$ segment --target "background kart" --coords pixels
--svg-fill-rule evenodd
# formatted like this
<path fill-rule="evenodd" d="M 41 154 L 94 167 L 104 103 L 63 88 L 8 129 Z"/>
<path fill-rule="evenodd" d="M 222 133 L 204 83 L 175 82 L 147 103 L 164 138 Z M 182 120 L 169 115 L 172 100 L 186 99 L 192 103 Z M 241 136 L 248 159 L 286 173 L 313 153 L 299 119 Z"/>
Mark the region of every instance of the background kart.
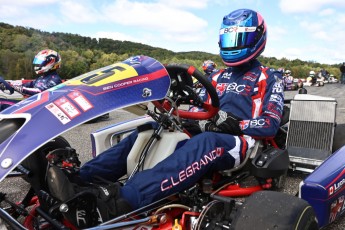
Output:
<path fill-rule="evenodd" d="M 154 229 L 171 229 L 175 224 L 175 218 L 181 220 L 177 223 L 184 229 L 188 229 L 195 223 L 198 229 L 205 229 L 205 226 L 215 226 L 208 229 L 213 229 L 221 223 L 224 224 L 224 228 L 231 226 L 237 229 L 245 229 L 245 224 L 259 223 L 255 218 L 260 218 L 265 222 L 259 224 L 263 229 L 273 224 L 283 225 L 287 224 L 287 229 L 291 229 L 291 225 L 296 225 L 296 218 L 304 220 L 310 224 L 313 220 L 313 212 L 309 205 L 298 198 L 281 193 L 273 192 L 259 192 L 242 202 L 220 193 L 218 192 L 222 191 L 233 194 L 230 197 L 247 195 L 255 191 L 274 187 L 279 188 L 288 166 L 286 159 L 287 154 L 265 146 L 264 150 L 273 151 L 257 155 L 247 161 L 242 167 L 222 175 L 231 184 L 227 184 L 215 186 L 216 189 L 211 190 L 196 186 L 178 195 L 175 203 L 169 203 L 165 200 L 144 209 L 135 211 L 136 218 L 128 220 L 129 214 L 105 225 L 99 226 L 99 229 L 106 229 L 112 224 L 111 228 L 122 228 L 126 224 L 129 229 L 133 229 L 139 226 L 143 226 Z M 114 77 L 114 73 L 109 74 L 111 68 L 116 71 L 121 67 L 127 69 L 121 64 L 117 64 L 92 73 L 83 75 L 74 80 L 79 82 L 77 85 L 72 81 L 64 86 L 59 86 L 49 92 L 49 96 L 57 97 L 47 101 L 46 95 L 39 94 L 37 99 L 45 98 L 40 106 L 32 106 L 38 100 L 30 100 L 26 103 L 22 103 L 17 109 L 8 110 L 2 115 L 3 121 L 8 121 L 15 117 L 18 120 L 30 120 L 26 123 L 19 124 L 20 128 L 17 133 L 18 126 L 10 126 L 14 135 L 10 135 L 3 137 L 5 145 L 1 145 L 0 147 L 6 149 L 1 157 L 2 167 L 2 179 L 13 174 L 15 168 L 26 174 L 26 178 L 34 188 L 38 185 L 41 189 L 44 184 L 36 181 L 30 180 L 36 174 L 41 172 L 33 172 L 35 167 L 30 168 L 26 161 L 21 164 L 25 168 L 19 166 L 26 156 L 30 155 L 40 154 L 44 156 L 48 151 L 51 156 L 59 156 L 58 152 L 50 152 L 55 148 L 68 146 L 64 139 L 57 137 L 60 133 L 66 131 L 76 125 L 113 109 L 105 106 L 98 110 L 96 106 L 93 114 L 84 113 L 74 117 L 80 117 L 79 122 L 71 123 L 77 119 L 72 116 L 74 110 L 62 109 L 64 104 L 70 102 L 71 97 L 67 96 L 63 103 L 59 100 L 62 96 L 56 94 L 68 95 L 71 91 L 67 90 L 69 86 L 81 85 L 81 87 L 72 87 L 74 92 L 81 90 L 84 93 L 90 93 L 86 86 L 80 83 L 84 80 L 92 86 L 97 86 L 94 88 L 97 92 L 97 87 L 101 86 L 102 90 L 108 90 L 110 85 L 120 87 L 127 84 L 128 76 L 116 75 L 115 82 L 110 82 L 98 85 L 91 85 L 105 79 L 104 77 Z M 41 220 L 44 219 L 50 223 L 48 225 L 63 228 L 67 225 L 61 214 L 47 212 L 40 206 L 48 200 L 38 196 L 39 202 L 35 201 L 36 196 L 32 196 L 29 202 L 21 202 L 21 206 L 10 203 L 12 208 L 3 208 L 0 216 L 13 227 L 20 228 L 24 226 L 16 221 L 17 216 L 27 214 L 23 209 L 24 205 L 34 206 L 35 212 L 31 212 L 25 219 L 26 223 L 25 227 L 29 228 L 35 224 L 40 227 Z M 170 86 L 170 80 L 166 82 L 166 72 L 162 71 L 161 65 L 157 65 L 157 69 L 149 71 L 149 76 L 144 73 L 139 74 L 134 79 L 138 84 L 131 86 L 140 88 L 131 88 L 135 92 L 140 92 L 139 95 L 133 95 L 129 102 L 117 101 L 113 105 L 114 95 L 112 95 L 111 101 L 106 101 L 116 108 L 120 108 L 126 105 L 148 101 L 141 97 L 152 93 L 156 97 L 150 99 L 157 100 L 163 98 L 166 93 L 165 89 Z M 141 117 L 130 122 L 121 123 L 101 130 L 93 134 L 94 154 L 102 150 L 102 148 L 115 142 L 122 138 L 126 134 L 125 130 L 131 130 L 138 125 L 159 117 L 164 116 L 170 117 L 169 122 L 169 126 L 174 126 L 173 123 L 178 124 L 178 120 L 172 119 L 174 108 L 167 107 L 171 113 L 162 113 L 158 115 L 148 116 Z M 25 135 L 24 128 L 37 117 L 42 120 L 41 114 L 32 114 L 29 109 L 35 110 L 35 108 L 41 108 L 40 113 L 45 113 L 46 116 L 51 115 L 50 112 L 55 116 L 50 116 L 49 123 L 57 118 L 57 127 L 53 134 L 47 134 L 48 137 L 39 137 L 36 146 L 31 147 L 21 150 L 19 145 L 15 145 L 12 141 L 17 135 L 21 137 L 17 142 L 29 137 Z M 169 70 L 170 77 L 172 77 L 172 86 L 180 85 L 174 91 L 182 94 L 184 92 L 179 89 L 190 84 L 188 80 L 180 82 L 178 77 L 173 78 L 172 76 L 186 76 L 188 79 L 188 74 L 179 74 L 180 69 L 176 70 L 176 66 Z M 20 156 L 19 163 L 13 163 L 15 160 L 11 154 L 6 155 L 7 146 L 16 150 Z M 249 186 L 241 189 L 239 182 L 244 182 L 244 179 L 252 179 L 255 173 L 254 180 L 256 186 Z M 140 66 L 146 60 L 151 66 L 153 59 L 147 58 L 132 59 L 134 64 Z M 148 77 L 148 81 L 155 81 L 159 86 L 150 92 L 142 90 L 147 87 L 152 88 L 155 84 L 149 84 L 143 76 Z M 267 164 L 262 164 L 266 167 L 258 167 L 258 163 L 262 156 L 267 157 L 272 156 Z M 100 100 L 91 100 L 99 94 L 93 92 L 91 96 L 85 98 L 90 100 L 91 104 L 96 105 Z M 53 106 L 51 101 L 58 107 L 57 116 L 49 110 Z M 66 161 L 70 159 L 69 155 L 63 154 L 61 160 Z M 16 111 L 26 112 L 33 115 L 31 117 L 22 113 L 16 113 Z M 58 122 L 62 123 L 66 121 L 64 128 L 59 129 L 60 125 Z M 188 138 L 183 132 L 176 133 L 184 138 Z M 276 212 L 284 205 L 284 213 Z M 62 203 L 58 201 L 54 205 L 61 208 Z M 187 115 L 180 111 L 179 115 L 188 117 L 188 112 Z M 152 222 L 154 216 L 160 222 Z M 240 216 L 250 217 L 244 221 Z M 166 103 L 160 104 L 156 107 L 166 106 Z M 166 134 L 163 129 L 162 134 L 164 140 Z M 71 104 L 66 104 L 67 108 L 71 108 Z M 150 153 L 149 157 L 158 155 Z M 126 88 L 127 92 L 122 95 L 128 95 L 128 88 Z M 56 140 L 53 143 L 48 141 L 52 139 Z M 2 122 L 6 124 L 13 124 L 10 122 Z M 70 116 L 63 116 L 64 112 Z M 171 141 L 162 141 L 162 143 L 167 143 Z M 24 169 L 31 169 L 30 173 Z M 45 130 L 44 124 L 40 127 Z M 161 75 L 152 74 L 159 72 Z M 34 157 L 32 162 L 38 159 Z M 90 76 L 96 77 L 93 80 Z M 118 89 L 117 93 L 122 94 Z M 120 133 L 115 130 L 122 130 Z M 46 105 L 51 105 L 47 109 Z M 68 153 L 73 155 L 73 151 Z M 121 74 L 126 71 L 120 71 Z M 142 83 L 146 84 L 144 88 Z M 171 140 L 170 137 L 165 140 Z M 129 227 L 133 225 L 137 226 L 135 227 Z M 292 213 L 298 214 L 293 216 Z M 40 164 L 42 160 L 38 160 Z M 153 157 L 154 160 L 158 158 Z M 279 213 L 280 215 L 273 215 Z M 174 95 L 174 93 L 168 95 Z M 109 139 L 103 137 L 109 137 Z"/>
<path fill-rule="evenodd" d="M 295 79 L 288 79 L 286 76 L 283 80 L 284 86 L 284 90 L 287 91 L 292 90 L 296 90 L 298 89 L 298 85 L 297 84 L 294 80 Z"/>
<path fill-rule="evenodd" d="M 17 92 L 15 92 L 12 94 L 11 94 L 8 92 L 4 92 L 0 90 L 0 98 L 13 99 L 22 99 L 24 98 L 23 95 Z M 7 82 L 8 82 L 12 85 L 21 85 L 28 82 L 33 81 L 31 80 L 7 80 Z"/>

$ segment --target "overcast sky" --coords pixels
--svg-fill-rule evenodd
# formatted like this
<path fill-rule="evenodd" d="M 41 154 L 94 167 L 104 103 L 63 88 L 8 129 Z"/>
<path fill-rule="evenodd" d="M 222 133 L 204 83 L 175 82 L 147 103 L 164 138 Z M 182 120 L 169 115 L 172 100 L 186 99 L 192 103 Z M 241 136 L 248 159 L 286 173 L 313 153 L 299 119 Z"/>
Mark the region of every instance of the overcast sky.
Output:
<path fill-rule="evenodd" d="M 93 0 L 72 1 L 68 0 L 0 0 L 0 21 L 8 24 L 25 26 L 49 32 L 63 32 L 98 38 L 110 38 L 118 40 L 127 40 L 176 51 L 203 51 L 215 54 L 219 53 L 218 42 L 218 33 L 223 16 L 238 8 L 248 8 L 258 11 L 263 15 L 268 27 L 268 39 L 264 56 L 270 57 L 294 59 L 298 58 L 305 61 L 315 61 L 327 64 L 336 64 L 345 62 L 345 0 Z"/>

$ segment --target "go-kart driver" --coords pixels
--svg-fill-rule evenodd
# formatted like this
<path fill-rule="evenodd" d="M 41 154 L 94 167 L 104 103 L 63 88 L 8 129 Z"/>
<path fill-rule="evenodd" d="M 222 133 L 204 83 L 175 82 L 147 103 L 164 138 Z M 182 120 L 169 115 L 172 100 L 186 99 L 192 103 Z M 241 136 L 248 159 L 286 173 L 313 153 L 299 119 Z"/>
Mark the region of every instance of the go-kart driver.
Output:
<path fill-rule="evenodd" d="M 217 67 L 216 63 L 211 60 L 207 60 L 203 62 L 202 68 L 205 73 L 205 77 L 206 75 L 207 77 L 211 74 L 218 71 L 216 68 Z"/>
<path fill-rule="evenodd" d="M 217 64 L 211 60 L 207 60 L 203 62 L 202 67 L 203 70 L 205 74 L 204 76 L 207 78 L 213 73 L 217 72 L 218 70 L 217 68 L 216 70 Z M 198 89 L 203 87 L 202 84 L 199 83 L 197 79 L 193 77 L 193 82 L 194 88 L 196 88 Z"/>
<path fill-rule="evenodd" d="M 52 195 L 63 201 L 75 197 L 77 192 L 88 191 L 96 197 L 88 200 L 88 205 L 78 202 L 65 213 L 65 217 L 78 226 L 85 227 L 96 225 L 93 221 L 95 215 L 103 221 L 142 207 L 173 194 L 187 189 L 194 185 L 209 172 L 230 169 L 240 164 L 246 156 L 246 151 L 254 145 L 254 138 L 274 137 L 279 128 L 283 110 L 283 86 L 281 73 L 261 65 L 257 58 L 264 50 L 267 38 L 267 28 L 263 18 L 259 13 L 248 9 L 240 9 L 230 13 L 224 17 L 221 25 L 219 39 L 220 55 L 224 63 L 228 68 L 220 70 L 211 76 L 216 86 L 220 101 L 220 111 L 213 119 L 196 123 L 193 127 L 203 132 L 190 138 L 187 142 L 180 146 L 167 158 L 150 169 L 144 170 L 137 173 L 122 186 L 117 183 L 108 185 L 97 185 L 97 178 L 102 178 L 102 180 L 115 182 L 122 176 L 126 174 L 126 159 L 137 137 L 136 131 L 117 144 L 83 165 L 78 173 L 68 177 L 60 168 L 53 166 L 48 171 L 48 184 Z M 85 181 L 93 184 L 84 185 Z"/>
<path fill-rule="evenodd" d="M 317 78 L 315 73 L 316 72 L 312 70 L 312 71 L 309 72 L 308 82 L 309 80 L 311 83 L 312 84 L 316 84 L 317 82 Z"/>
<path fill-rule="evenodd" d="M 291 75 L 291 71 L 290 70 L 286 70 L 284 73 L 283 79 L 285 79 L 285 78 L 292 81 L 294 80 L 293 76 Z"/>
<path fill-rule="evenodd" d="M 56 51 L 48 49 L 39 51 L 34 58 L 33 63 L 34 70 L 38 77 L 34 80 L 30 82 L 19 85 L 14 85 L 6 84 L 2 78 L 0 80 L 0 89 L 4 91 L 4 90 L 8 90 L 13 93 L 15 89 L 18 92 L 23 95 L 31 96 L 35 94 L 39 93 L 57 85 L 63 82 L 57 72 L 61 65 L 61 57 Z M 1 98 L 0 101 L 0 111 L 1 111 L 19 102 L 19 100 L 9 99 L 5 99 Z"/>

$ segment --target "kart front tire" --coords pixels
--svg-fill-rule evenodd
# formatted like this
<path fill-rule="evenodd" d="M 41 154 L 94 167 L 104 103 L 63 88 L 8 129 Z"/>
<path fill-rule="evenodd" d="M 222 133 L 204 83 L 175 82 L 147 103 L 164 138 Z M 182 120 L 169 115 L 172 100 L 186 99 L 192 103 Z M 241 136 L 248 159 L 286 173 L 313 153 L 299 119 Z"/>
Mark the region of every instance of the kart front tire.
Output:
<path fill-rule="evenodd" d="M 263 230 L 269 229 L 292 230 L 314 230 L 319 229 L 316 217 L 313 209 L 306 201 L 294 196 L 284 193 L 273 191 L 259 191 L 247 198 L 243 205 L 238 211 L 231 226 L 231 230 L 250 229 Z"/>
<path fill-rule="evenodd" d="M 48 162 L 45 156 L 51 151 L 61 148 L 71 147 L 69 143 L 65 138 L 61 136 L 57 136 L 57 137 L 48 142 L 37 150 L 20 164 L 30 171 L 30 176 L 22 178 L 27 181 L 33 188 L 36 192 L 40 190 L 47 190 L 47 187 L 45 179 L 46 171 Z"/>

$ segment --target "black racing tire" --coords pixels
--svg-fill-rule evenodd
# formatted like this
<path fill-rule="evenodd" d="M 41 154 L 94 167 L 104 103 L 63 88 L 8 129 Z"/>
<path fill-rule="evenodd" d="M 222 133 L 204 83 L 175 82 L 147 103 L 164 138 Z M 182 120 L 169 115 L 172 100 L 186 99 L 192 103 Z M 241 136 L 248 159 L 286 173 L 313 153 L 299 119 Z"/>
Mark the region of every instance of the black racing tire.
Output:
<path fill-rule="evenodd" d="M 299 88 L 298 93 L 299 94 L 307 94 L 307 89 L 303 88 Z"/>
<path fill-rule="evenodd" d="M 294 196 L 284 193 L 273 191 L 261 191 L 253 194 L 247 198 L 242 207 L 240 207 L 234 218 L 231 229 L 234 230 L 253 229 L 260 230 L 272 229 L 287 230 L 315 230 L 319 229 L 314 211 L 312 207 L 306 201 Z"/>
<path fill-rule="evenodd" d="M 27 181 L 36 192 L 40 190 L 46 190 L 47 192 L 48 187 L 46 183 L 45 178 L 48 162 L 46 158 L 46 155 L 53 150 L 61 148 L 71 147 L 68 141 L 62 136 L 58 136 L 45 144 L 37 150 L 27 158 L 21 163 L 22 166 L 30 171 L 30 175 L 22 178 Z"/>

